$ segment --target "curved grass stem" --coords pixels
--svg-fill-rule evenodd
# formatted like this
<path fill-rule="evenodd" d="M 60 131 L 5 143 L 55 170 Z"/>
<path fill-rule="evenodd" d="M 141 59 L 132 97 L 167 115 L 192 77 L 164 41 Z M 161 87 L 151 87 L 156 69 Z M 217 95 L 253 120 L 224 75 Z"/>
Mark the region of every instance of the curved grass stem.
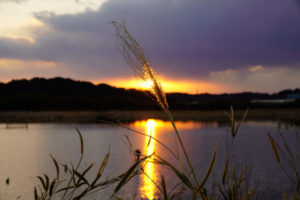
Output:
<path fill-rule="evenodd" d="M 184 145 L 181 138 L 176 126 L 172 115 L 170 111 L 168 110 L 170 109 L 166 109 L 166 111 L 171 122 L 174 129 L 176 135 L 181 147 L 185 157 L 187 161 L 192 174 L 192 175 L 197 187 L 199 187 L 199 182 L 195 173 L 194 168 L 192 165 L 192 164 L 187 153 Z"/>

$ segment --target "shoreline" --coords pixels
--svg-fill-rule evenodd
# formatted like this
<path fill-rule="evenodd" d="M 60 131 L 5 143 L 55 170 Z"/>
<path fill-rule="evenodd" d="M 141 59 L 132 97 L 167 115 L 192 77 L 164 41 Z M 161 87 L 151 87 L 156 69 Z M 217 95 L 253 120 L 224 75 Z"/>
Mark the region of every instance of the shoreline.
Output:
<path fill-rule="evenodd" d="M 115 122 L 117 121 L 126 123 L 141 120 L 145 120 L 151 118 L 155 119 L 168 120 L 168 119 L 164 112 L 159 110 L 155 111 L 0 111 L 0 123 L 88 123 Z M 257 110 L 249 110 L 246 121 L 274 121 L 291 123 L 296 124 L 300 124 L 300 109 L 261 109 Z M 225 123 L 230 121 L 225 111 L 197 111 L 185 110 L 183 111 L 172 111 L 175 121 L 190 121 L 213 122 L 221 122 Z M 240 120 L 245 112 L 238 110 L 235 113 L 235 119 Z M 228 109 L 226 112 L 230 112 Z"/>

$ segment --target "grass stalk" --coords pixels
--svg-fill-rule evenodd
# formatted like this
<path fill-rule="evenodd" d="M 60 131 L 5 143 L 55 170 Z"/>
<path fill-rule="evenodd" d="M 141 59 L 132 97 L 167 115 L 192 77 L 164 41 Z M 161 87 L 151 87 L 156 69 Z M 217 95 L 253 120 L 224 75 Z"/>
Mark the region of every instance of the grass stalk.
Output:
<path fill-rule="evenodd" d="M 155 100 L 164 112 L 166 112 L 171 122 L 180 145 L 191 172 L 192 172 L 193 180 L 197 188 L 199 187 L 199 183 L 195 172 L 189 157 L 187 153 L 181 138 L 174 121 L 172 114 L 170 113 L 169 106 L 167 101 L 165 92 L 164 92 L 159 78 L 156 72 L 153 68 L 151 64 L 146 57 L 143 50 L 139 44 L 132 36 L 128 31 L 125 23 L 121 24 L 113 20 L 112 24 L 115 28 L 116 34 L 118 41 L 119 48 L 124 58 L 127 63 L 134 71 L 136 76 L 141 79 L 145 81 L 151 81 L 152 83 L 150 90 Z M 179 162 L 181 160 L 178 153 Z M 181 164 L 183 167 L 184 169 L 184 164 Z"/>
<path fill-rule="evenodd" d="M 166 110 L 171 122 L 174 129 L 176 135 L 181 147 L 188 164 L 192 174 L 194 180 L 197 187 L 197 188 L 199 187 L 199 183 L 195 172 L 191 162 L 187 153 L 184 145 L 181 138 L 178 130 L 174 122 L 173 116 L 172 115 L 169 110 L 168 108 L 167 110 Z"/>

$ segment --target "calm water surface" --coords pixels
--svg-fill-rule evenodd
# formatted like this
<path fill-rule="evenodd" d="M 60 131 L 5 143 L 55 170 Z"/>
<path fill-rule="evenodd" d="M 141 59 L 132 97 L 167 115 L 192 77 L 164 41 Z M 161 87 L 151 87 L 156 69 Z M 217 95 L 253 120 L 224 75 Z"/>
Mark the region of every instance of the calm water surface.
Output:
<path fill-rule="evenodd" d="M 133 164 L 134 160 L 125 135 L 130 139 L 133 149 L 139 149 L 143 155 L 157 154 L 176 164 L 170 154 L 159 144 L 153 140 L 149 142 L 149 138 L 142 136 L 122 127 L 102 124 L 29 124 L 27 128 L 20 125 L 7 128 L 5 123 L 0 125 L 0 200 L 7 200 L 15 199 L 20 195 L 22 199 L 33 199 L 33 188 L 38 182 L 35 177 L 44 173 L 55 176 L 55 168 L 50 158 L 49 152 L 61 163 L 77 162 L 80 156 L 80 142 L 74 127 L 78 127 L 83 134 L 85 155 L 83 162 L 83 169 L 91 163 L 95 163 L 94 171 L 91 171 L 90 176 L 95 174 L 105 155 L 110 150 L 110 157 L 102 180 L 116 176 L 124 172 Z M 275 139 L 279 139 L 279 132 L 285 135 L 292 149 L 300 150 L 294 136 L 299 132 L 297 128 L 278 128 L 278 124 L 274 122 L 245 122 L 241 127 L 234 143 L 233 153 L 234 161 L 240 165 L 248 165 L 252 184 L 258 184 L 270 193 L 276 194 L 287 182 L 276 161 L 266 133 L 271 133 Z M 208 183 L 213 183 L 220 180 L 225 160 L 231 141 L 229 126 L 220 126 L 216 123 L 186 122 L 176 122 L 193 164 L 199 177 L 203 177 L 209 165 L 214 147 L 219 139 L 216 165 Z M 138 121 L 127 126 L 157 138 L 176 152 L 176 143 L 172 127 L 169 122 L 149 119 L 145 121 Z M 153 199 L 157 197 L 157 192 L 154 186 L 147 176 L 141 175 L 134 179 L 121 191 L 119 196 L 129 199 L 139 196 L 145 199 Z M 155 181 L 159 180 L 162 173 L 165 177 L 168 185 L 176 184 L 176 178 L 167 170 L 149 162 L 144 167 L 145 172 Z M 90 197 L 90 199 L 108 199 L 112 193 L 113 188 Z M 9 176 L 10 184 L 6 186 L 5 181 Z"/>

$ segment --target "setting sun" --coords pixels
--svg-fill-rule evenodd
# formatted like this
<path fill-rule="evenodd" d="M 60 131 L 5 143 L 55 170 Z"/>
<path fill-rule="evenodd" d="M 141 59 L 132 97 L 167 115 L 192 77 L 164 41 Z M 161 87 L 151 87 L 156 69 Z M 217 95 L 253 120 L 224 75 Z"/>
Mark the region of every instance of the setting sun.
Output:
<path fill-rule="evenodd" d="M 220 93 L 225 90 L 225 86 L 220 85 L 207 81 L 197 81 L 181 79 L 174 79 L 166 77 L 162 77 L 160 81 L 164 91 L 168 93 L 172 93 L 176 92 L 193 94 L 202 93 Z M 153 85 L 153 81 L 149 79 L 146 81 L 140 79 L 132 78 L 121 78 L 119 79 L 113 79 L 101 81 L 92 81 L 96 84 L 103 82 L 105 82 L 111 85 L 116 87 L 120 87 L 128 89 L 149 90 L 150 90 Z"/>
<path fill-rule="evenodd" d="M 152 88 L 154 83 L 153 82 L 151 79 L 147 79 L 146 81 L 141 80 L 137 80 L 136 83 L 138 85 L 142 88 L 140 89 L 148 90 Z"/>

